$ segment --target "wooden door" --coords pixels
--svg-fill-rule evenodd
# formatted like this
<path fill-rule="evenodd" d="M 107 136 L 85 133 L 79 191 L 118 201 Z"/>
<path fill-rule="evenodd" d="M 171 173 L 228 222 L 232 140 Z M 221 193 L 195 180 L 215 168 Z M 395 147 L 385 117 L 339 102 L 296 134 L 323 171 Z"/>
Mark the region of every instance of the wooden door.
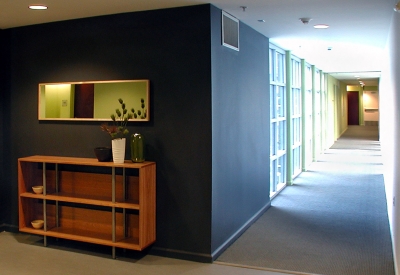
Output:
<path fill-rule="evenodd" d="M 347 93 L 348 103 L 348 125 L 359 125 L 359 93 L 357 92 L 349 92 Z"/>
<path fill-rule="evenodd" d="M 94 110 L 94 84 L 92 83 L 90 84 L 76 84 L 75 87 L 75 102 L 74 117 L 77 118 L 93 118 Z"/>

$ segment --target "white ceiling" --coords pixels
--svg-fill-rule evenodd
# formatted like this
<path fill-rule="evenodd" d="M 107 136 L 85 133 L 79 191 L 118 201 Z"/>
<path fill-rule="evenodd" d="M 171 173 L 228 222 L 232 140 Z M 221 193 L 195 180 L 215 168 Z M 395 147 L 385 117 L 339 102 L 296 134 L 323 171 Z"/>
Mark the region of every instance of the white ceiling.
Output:
<path fill-rule="evenodd" d="M 271 42 L 301 58 L 325 72 L 334 73 L 336 78 L 344 80 L 350 84 L 356 84 L 355 75 L 359 75 L 366 85 L 376 85 L 382 66 L 382 56 L 391 22 L 392 16 L 400 16 L 392 10 L 398 0 L 215 0 L 210 3 L 226 11 L 238 18 L 244 23 L 270 38 Z M 41 23 L 102 15 L 145 10 L 202 4 L 210 2 L 196 0 L 70 0 L 66 1 L 56 0 L 41 0 L 41 4 L 46 4 L 49 8 L 44 11 L 33 11 L 28 9 L 28 5 L 37 3 L 36 0 L 0 0 L 0 28 L 4 29 Z M 327 24 L 331 27 L 323 30 L 312 28 L 316 24 Z M 310 24 L 303 24 L 298 18 L 311 18 Z M 266 21 L 261 24 L 260 19 Z M 246 7 L 243 11 L 242 5 Z"/>

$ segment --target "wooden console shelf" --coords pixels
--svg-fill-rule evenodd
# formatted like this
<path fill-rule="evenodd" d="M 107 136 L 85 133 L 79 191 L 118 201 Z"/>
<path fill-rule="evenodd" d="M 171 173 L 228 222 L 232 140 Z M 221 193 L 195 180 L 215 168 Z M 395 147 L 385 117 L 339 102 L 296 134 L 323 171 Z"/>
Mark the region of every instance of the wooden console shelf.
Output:
<path fill-rule="evenodd" d="M 44 236 L 44 244 L 47 245 L 47 236 L 104 245 L 112 247 L 112 254 L 115 259 L 115 248 L 123 248 L 141 251 L 156 241 L 156 164 L 152 162 L 135 163 L 128 161 L 122 164 L 115 164 L 111 162 L 99 162 L 93 158 L 83 158 L 48 156 L 31 156 L 18 159 L 19 221 L 19 231 Z M 43 229 L 34 229 L 31 224 L 31 220 L 40 219 L 44 221 Z M 32 186 L 43 186 L 43 194 L 35 194 L 32 190 Z"/>

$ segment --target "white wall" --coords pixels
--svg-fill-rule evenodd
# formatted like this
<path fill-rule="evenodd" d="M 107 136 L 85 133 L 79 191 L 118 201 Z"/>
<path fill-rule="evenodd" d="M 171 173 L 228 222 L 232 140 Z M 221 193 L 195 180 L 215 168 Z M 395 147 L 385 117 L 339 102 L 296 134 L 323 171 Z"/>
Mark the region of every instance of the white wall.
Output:
<path fill-rule="evenodd" d="M 364 91 L 363 94 L 364 114 L 364 121 L 379 121 L 379 95 L 377 91 Z"/>
<path fill-rule="evenodd" d="M 380 126 L 380 135 L 383 159 L 385 184 L 388 204 L 388 212 L 391 228 L 394 247 L 396 274 L 400 263 L 400 219 L 398 216 L 400 213 L 400 172 L 400 140 L 400 78 L 396 76 L 400 75 L 400 13 L 393 13 L 392 22 L 385 53 L 386 64 L 382 74 L 379 91 L 380 91 L 380 118 L 379 122 Z"/>

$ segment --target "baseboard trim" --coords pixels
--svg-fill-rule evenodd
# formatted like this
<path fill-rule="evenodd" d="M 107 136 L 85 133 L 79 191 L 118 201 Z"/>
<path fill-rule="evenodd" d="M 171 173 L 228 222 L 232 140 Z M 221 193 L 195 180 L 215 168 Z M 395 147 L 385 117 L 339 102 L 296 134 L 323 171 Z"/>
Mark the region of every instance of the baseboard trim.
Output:
<path fill-rule="evenodd" d="M 221 265 L 229 266 L 246 269 L 262 270 L 263 271 L 273 272 L 285 274 L 300 275 L 318 275 L 316 274 L 315 274 L 293 271 L 277 269 L 261 267 L 244 265 L 238 264 L 227 263 L 223 262 L 216 261 L 213 263 Z"/>
<path fill-rule="evenodd" d="M 170 249 L 158 247 L 152 247 L 149 253 L 153 255 L 171 258 L 185 260 L 204 263 L 211 263 L 212 259 L 210 254 L 198 253 L 191 252 L 180 250 Z"/>
<path fill-rule="evenodd" d="M 7 231 L 7 232 L 18 233 L 19 231 L 19 230 L 18 226 L 7 224 L 1 224 L 0 227 L 0 232 Z"/>
<path fill-rule="evenodd" d="M 177 250 L 158 247 L 153 246 L 150 250 L 149 254 L 166 257 L 172 258 L 192 261 L 206 263 L 212 263 L 216 259 L 234 242 L 266 211 L 270 208 L 271 204 L 271 200 L 267 204 L 254 215 L 241 227 L 226 241 L 220 246 L 211 254 L 199 253 L 195 253 L 181 250 Z"/>
<path fill-rule="evenodd" d="M 229 246 L 233 243 L 261 216 L 271 207 L 271 201 L 270 201 L 254 215 L 241 227 L 227 240 L 212 253 L 212 261 L 215 261 Z"/>

